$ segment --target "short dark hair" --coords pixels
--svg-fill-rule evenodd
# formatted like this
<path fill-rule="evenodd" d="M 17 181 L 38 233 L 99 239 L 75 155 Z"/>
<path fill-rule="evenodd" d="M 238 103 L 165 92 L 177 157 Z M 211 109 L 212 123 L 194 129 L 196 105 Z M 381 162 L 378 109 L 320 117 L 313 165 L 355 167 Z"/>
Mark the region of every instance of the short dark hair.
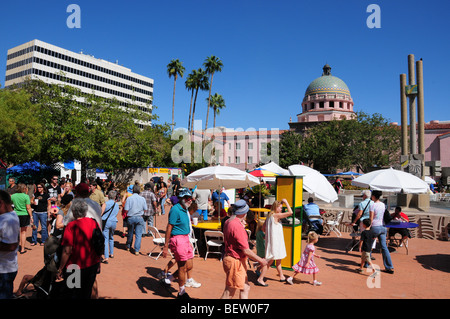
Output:
<path fill-rule="evenodd" d="M 309 197 L 308 199 L 308 203 L 313 203 L 314 201 L 313 197 Z"/>
<path fill-rule="evenodd" d="M 377 190 L 373 190 L 372 192 L 372 196 L 373 196 L 378 200 L 382 195 L 382 191 Z"/>
<path fill-rule="evenodd" d="M 11 197 L 9 193 L 3 190 L 0 190 L 0 200 L 4 202 L 9 205 L 12 205 L 13 203 L 11 199 Z"/>
<path fill-rule="evenodd" d="M 364 219 L 363 219 L 362 223 L 367 227 L 370 227 L 371 225 L 371 220 L 368 218 Z"/>

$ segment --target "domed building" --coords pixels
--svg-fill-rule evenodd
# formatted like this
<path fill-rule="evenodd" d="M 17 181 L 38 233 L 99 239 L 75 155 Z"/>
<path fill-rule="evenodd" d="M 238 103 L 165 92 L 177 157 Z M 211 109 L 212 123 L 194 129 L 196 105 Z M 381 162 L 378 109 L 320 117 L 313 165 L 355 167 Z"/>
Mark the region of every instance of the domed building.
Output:
<path fill-rule="evenodd" d="M 349 89 L 343 80 L 335 76 L 331 75 L 331 68 L 327 63 L 323 68 L 322 76 L 312 81 L 307 88 L 302 103 L 302 113 L 297 114 L 297 122 L 290 121 L 289 125 L 291 130 L 302 132 L 309 126 L 325 121 L 330 121 L 334 119 L 349 119 L 356 115 L 353 109 L 353 101 Z"/>

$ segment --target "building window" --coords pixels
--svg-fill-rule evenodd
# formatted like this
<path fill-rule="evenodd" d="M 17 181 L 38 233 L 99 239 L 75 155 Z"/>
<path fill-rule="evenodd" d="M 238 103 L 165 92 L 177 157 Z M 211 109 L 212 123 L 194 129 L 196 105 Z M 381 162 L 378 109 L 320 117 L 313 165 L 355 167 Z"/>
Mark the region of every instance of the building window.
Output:
<path fill-rule="evenodd" d="M 253 157 L 249 156 L 248 157 L 247 163 L 249 164 L 253 164 Z"/>
<path fill-rule="evenodd" d="M 319 108 L 324 108 L 324 102 L 319 102 Z"/>
<path fill-rule="evenodd" d="M 250 143 L 249 141 L 248 146 L 248 150 L 253 150 L 253 143 Z"/>
<path fill-rule="evenodd" d="M 240 147 L 240 143 L 236 143 L 236 150 L 240 150 L 241 148 Z"/>
<path fill-rule="evenodd" d="M 235 164 L 240 164 L 240 157 L 236 156 L 235 159 Z"/>
<path fill-rule="evenodd" d="M 228 156 L 228 163 L 231 163 L 231 158 L 232 157 Z"/>
<path fill-rule="evenodd" d="M 332 108 L 334 108 L 335 104 L 334 105 L 334 101 L 330 101 L 329 103 L 329 107 Z"/>

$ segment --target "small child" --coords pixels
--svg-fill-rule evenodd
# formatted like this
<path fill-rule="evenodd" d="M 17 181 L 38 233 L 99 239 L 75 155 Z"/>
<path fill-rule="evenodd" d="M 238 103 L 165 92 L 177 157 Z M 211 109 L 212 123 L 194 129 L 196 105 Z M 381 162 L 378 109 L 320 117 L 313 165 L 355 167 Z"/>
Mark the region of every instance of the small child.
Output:
<path fill-rule="evenodd" d="M 320 258 L 320 256 L 315 254 L 315 248 L 314 244 L 318 242 L 318 238 L 319 238 L 318 234 L 314 232 L 309 232 L 307 240 L 307 245 L 305 249 L 302 254 L 301 260 L 291 268 L 295 269 L 294 270 L 294 275 L 287 278 L 287 282 L 292 285 L 294 277 L 299 273 L 308 274 L 313 274 L 313 286 L 320 286 L 322 283 L 316 280 L 316 274 L 320 271 L 315 263 L 314 257 Z"/>
<path fill-rule="evenodd" d="M 372 269 L 373 273 L 376 273 L 375 269 L 371 260 L 371 252 L 375 237 L 371 229 L 371 224 L 370 217 L 362 221 L 363 226 L 364 230 L 362 231 L 359 246 L 359 252 L 361 252 L 361 261 L 360 268 L 356 269 L 362 274 L 364 270 L 363 268 L 366 261 Z"/>
<path fill-rule="evenodd" d="M 257 225 L 257 227 L 255 231 L 256 235 L 256 253 L 259 257 L 264 258 L 265 258 L 265 238 L 264 225 L 264 221 L 262 220 L 258 220 Z M 253 264 L 255 268 L 257 268 L 255 272 L 258 277 L 260 276 L 261 272 L 261 268 L 258 262 L 256 262 Z"/>

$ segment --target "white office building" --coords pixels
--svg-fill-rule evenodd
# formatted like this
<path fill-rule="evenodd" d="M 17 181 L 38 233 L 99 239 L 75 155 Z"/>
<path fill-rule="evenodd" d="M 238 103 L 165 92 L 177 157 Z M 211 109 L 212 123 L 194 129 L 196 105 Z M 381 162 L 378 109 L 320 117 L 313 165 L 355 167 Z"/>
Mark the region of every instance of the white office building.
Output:
<path fill-rule="evenodd" d="M 80 89 L 82 93 L 92 94 L 107 99 L 117 99 L 122 107 L 131 104 L 138 105 L 140 110 L 151 113 L 152 109 L 153 90 L 154 80 L 150 78 L 134 73 L 129 69 L 118 64 L 106 61 L 87 54 L 76 53 L 38 40 L 34 40 L 8 50 L 5 83 L 5 87 L 22 83 L 28 78 L 42 80 L 47 83 L 56 84 L 67 84 Z"/>

